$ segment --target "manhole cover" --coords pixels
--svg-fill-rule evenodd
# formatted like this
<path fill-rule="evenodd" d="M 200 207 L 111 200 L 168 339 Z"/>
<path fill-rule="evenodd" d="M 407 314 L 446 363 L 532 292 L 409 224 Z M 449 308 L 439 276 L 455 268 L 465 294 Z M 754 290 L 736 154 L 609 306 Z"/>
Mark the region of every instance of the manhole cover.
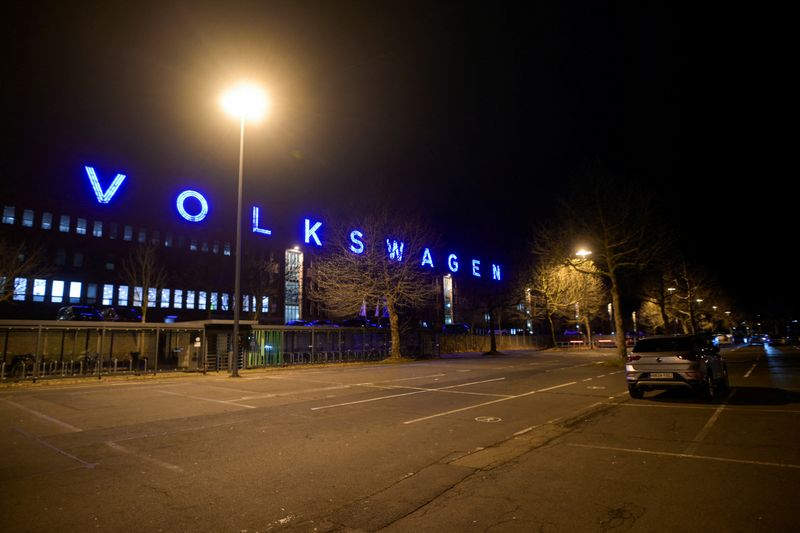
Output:
<path fill-rule="evenodd" d="M 475 420 L 479 422 L 492 423 L 498 422 L 502 420 L 502 419 L 498 417 L 486 416 L 482 416 L 480 417 L 476 417 Z"/>

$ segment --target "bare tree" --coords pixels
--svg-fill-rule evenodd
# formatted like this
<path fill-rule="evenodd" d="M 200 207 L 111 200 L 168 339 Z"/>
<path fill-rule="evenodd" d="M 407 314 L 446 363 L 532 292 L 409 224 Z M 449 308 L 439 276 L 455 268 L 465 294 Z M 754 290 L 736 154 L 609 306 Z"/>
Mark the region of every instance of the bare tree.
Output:
<path fill-rule="evenodd" d="M 11 300 L 15 294 L 22 290 L 23 283 L 27 283 L 28 278 L 44 277 L 50 274 L 50 270 L 45 264 L 45 255 L 43 247 L 29 245 L 24 242 L 16 245 L 0 239 L 0 302 Z"/>
<path fill-rule="evenodd" d="M 432 238 L 421 222 L 407 218 L 398 223 L 390 219 L 386 212 L 367 216 L 353 224 L 332 229 L 333 237 L 331 246 L 314 260 L 314 285 L 311 289 L 311 297 L 318 302 L 321 308 L 335 316 L 357 315 L 364 302 L 377 302 L 388 311 L 391 334 L 391 359 L 401 358 L 399 316 L 401 310 L 425 307 L 434 297 L 433 283 L 430 276 L 422 264 L 432 245 Z"/>
<path fill-rule="evenodd" d="M 137 246 L 121 265 L 121 276 L 129 286 L 133 288 L 134 301 L 141 301 L 141 309 L 142 323 L 146 322 L 150 299 L 150 289 L 162 287 L 166 284 L 167 278 L 166 268 L 159 262 L 157 252 L 158 246 L 151 244 Z"/>
<path fill-rule="evenodd" d="M 581 190 L 581 194 L 565 205 L 565 231 L 569 238 L 565 243 L 585 246 L 592 252 L 591 259 L 592 269 L 588 269 L 585 261 L 574 260 L 570 263 L 579 271 L 601 277 L 607 281 L 611 293 L 617 342 L 618 355 L 624 359 L 627 354 L 625 343 L 625 329 L 622 310 L 622 294 L 627 274 L 640 271 L 648 265 L 656 255 L 662 242 L 653 219 L 656 214 L 651 195 L 633 183 L 619 182 L 613 177 L 605 175 L 594 175 Z"/>

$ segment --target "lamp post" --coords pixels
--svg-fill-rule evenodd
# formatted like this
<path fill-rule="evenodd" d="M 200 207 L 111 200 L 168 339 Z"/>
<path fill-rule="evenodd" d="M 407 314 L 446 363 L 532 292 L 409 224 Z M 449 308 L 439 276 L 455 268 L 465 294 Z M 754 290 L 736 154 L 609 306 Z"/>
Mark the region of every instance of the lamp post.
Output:
<path fill-rule="evenodd" d="M 241 300 L 241 237 L 243 170 L 243 153 L 245 122 L 249 120 L 258 121 L 265 115 L 269 107 L 269 102 L 265 93 L 257 86 L 246 83 L 241 83 L 223 94 L 221 100 L 221 105 L 228 114 L 240 120 L 240 140 L 238 182 L 235 257 L 235 274 L 233 307 L 234 313 L 233 336 L 232 340 L 233 348 L 233 358 L 229 357 L 229 370 L 232 377 L 239 377 L 238 367 L 239 357 L 239 328 Z"/>

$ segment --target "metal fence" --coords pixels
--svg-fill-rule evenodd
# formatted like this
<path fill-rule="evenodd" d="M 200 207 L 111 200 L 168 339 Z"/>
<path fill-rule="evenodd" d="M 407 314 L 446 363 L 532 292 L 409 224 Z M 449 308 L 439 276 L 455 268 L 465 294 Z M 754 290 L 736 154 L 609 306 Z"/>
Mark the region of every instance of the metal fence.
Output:
<path fill-rule="evenodd" d="M 213 372 L 227 371 L 233 354 L 232 322 L 216 320 L 167 324 L 136 324 L 132 323 L 47 321 L 34 323 L 25 321 L 0 321 L 0 348 L 2 355 L 0 366 L 0 380 L 17 380 L 70 377 L 154 373 L 168 371 Z M 364 328 L 265 326 L 243 322 L 239 362 L 239 368 L 255 368 L 277 366 L 382 360 L 389 355 L 391 347 L 390 332 L 385 328 Z M 439 355 L 444 353 L 489 351 L 490 340 L 487 335 L 448 335 L 426 331 L 404 333 L 401 352 L 409 356 Z M 543 337 L 520 335 L 497 335 L 498 350 L 543 347 Z"/>

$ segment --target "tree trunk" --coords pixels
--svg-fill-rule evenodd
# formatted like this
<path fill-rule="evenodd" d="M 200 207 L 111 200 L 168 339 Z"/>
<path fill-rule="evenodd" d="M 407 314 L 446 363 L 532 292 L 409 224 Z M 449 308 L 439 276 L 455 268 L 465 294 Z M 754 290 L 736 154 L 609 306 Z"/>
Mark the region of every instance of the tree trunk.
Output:
<path fill-rule="evenodd" d="M 496 335 L 495 330 L 495 323 L 494 308 L 490 306 L 489 308 L 490 344 L 490 350 L 484 355 L 495 355 L 501 353 L 497 351 Z"/>
<path fill-rule="evenodd" d="M 389 359 L 391 360 L 398 361 L 402 358 L 400 347 L 400 338 L 399 319 L 393 301 L 389 298 L 386 299 L 386 304 L 389 315 L 391 345 Z"/>
<path fill-rule="evenodd" d="M 621 300 L 619 287 L 617 283 L 616 273 L 612 270 L 609 275 L 611 282 L 611 291 L 613 311 L 615 326 L 615 341 L 617 348 L 617 355 L 624 361 L 627 357 L 626 339 L 622 314 L 621 309 Z"/>
<path fill-rule="evenodd" d="M 586 334 L 586 338 L 588 345 L 590 349 L 595 349 L 592 341 L 592 334 L 589 317 L 588 315 L 584 315 L 584 323 Z"/>
<path fill-rule="evenodd" d="M 551 340 L 551 348 L 555 348 L 557 344 L 554 326 L 553 322 L 552 313 L 547 312 L 547 317 Z"/>

